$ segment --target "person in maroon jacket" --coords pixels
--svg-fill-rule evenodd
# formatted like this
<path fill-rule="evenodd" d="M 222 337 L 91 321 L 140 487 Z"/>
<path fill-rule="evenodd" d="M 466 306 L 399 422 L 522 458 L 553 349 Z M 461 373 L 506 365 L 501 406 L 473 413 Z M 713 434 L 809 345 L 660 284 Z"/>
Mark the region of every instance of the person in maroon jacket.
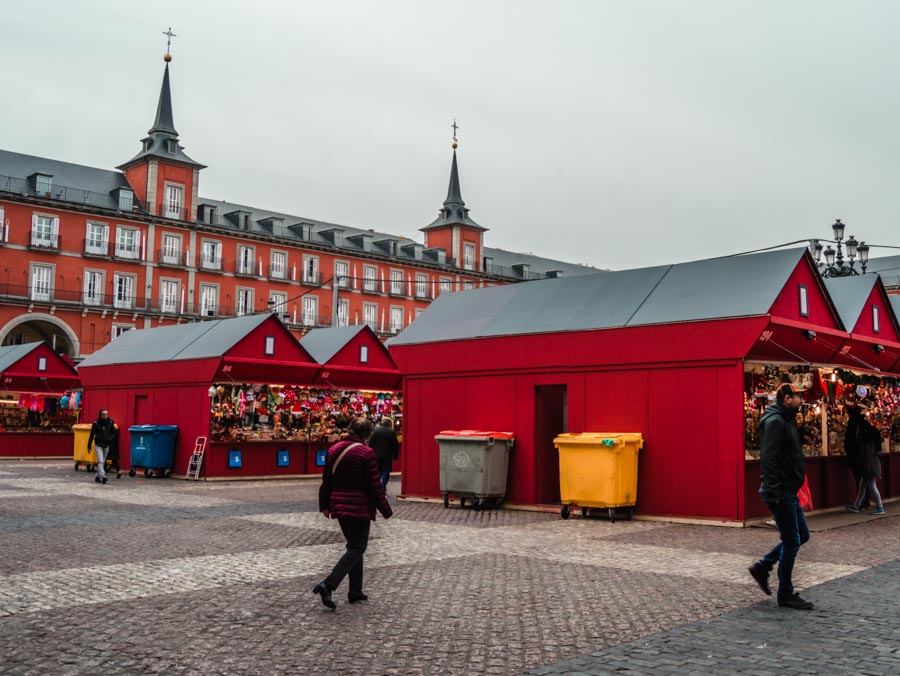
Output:
<path fill-rule="evenodd" d="M 319 510 L 327 518 L 337 518 L 347 543 L 345 552 L 328 577 L 313 588 L 313 593 L 318 594 L 326 608 L 337 609 L 331 594 L 344 578 L 349 575 L 348 602 L 367 601 L 367 595 L 363 593 L 363 558 L 368 542 L 371 522 L 375 520 L 376 508 L 386 520 L 393 515 L 382 486 L 374 452 L 365 442 L 372 430 L 372 424 L 364 418 L 356 418 L 350 424 L 347 436 L 329 449 L 321 487 L 319 493 Z"/>

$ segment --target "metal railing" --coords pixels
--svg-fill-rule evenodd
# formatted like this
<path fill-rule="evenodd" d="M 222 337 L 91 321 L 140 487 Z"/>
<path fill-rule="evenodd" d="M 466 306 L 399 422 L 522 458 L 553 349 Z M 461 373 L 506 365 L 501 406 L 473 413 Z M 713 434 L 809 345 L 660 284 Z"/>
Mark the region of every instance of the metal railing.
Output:
<path fill-rule="evenodd" d="M 268 278 L 272 280 L 279 280 L 286 281 L 288 280 L 288 276 L 286 267 L 282 266 L 275 266 L 270 264 L 268 268 Z"/>
<path fill-rule="evenodd" d="M 190 210 L 182 207 L 174 207 L 163 203 L 158 205 L 157 215 L 176 220 L 191 222 Z"/>
<path fill-rule="evenodd" d="M 59 250 L 61 239 L 60 235 L 56 233 L 45 233 L 38 231 L 32 230 L 30 234 L 29 246 L 34 249 Z"/>
<path fill-rule="evenodd" d="M 96 240 L 86 239 L 82 241 L 84 245 L 83 249 L 84 255 L 93 256 L 110 257 L 110 242 L 105 240 Z"/>
<path fill-rule="evenodd" d="M 322 276 L 321 272 L 311 272 L 307 270 L 304 270 L 301 279 L 302 283 L 307 285 L 316 286 L 322 286 Z"/>
<path fill-rule="evenodd" d="M 114 257 L 118 259 L 125 260 L 136 261 L 140 259 L 140 248 L 137 243 L 131 244 L 116 242 L 114 248 Z"/>
<path fill-rule="evenodd" d="M 184 255 L 181 251 L 173 250 L 159 249 L 157 252 L 157 262 L 161 265 L 176 266 L 180 267 L 188 265 Z"/>
<path fill-rule="evenodd" d="M 117 294 L 106 294 L 83 290 L 52 288 L 47 288 L 43 285 L 20 285 L 4 283 L 0 283 L 0 297 L 25 301 L 60 304 L 68 304 L 91 307 L 131 310 L 147 308 L 147 301 L 145 297 L 136 295 L 124 296 Z"/>
<path fill-rule="evenodd" d="M 101 193 L 60 185 L 50 185 L 48 190 L 43 186 L 33 185 L 30 180 L 0 175 L 0 191 L 28 197 L 37 197 L 130 213 L 146 213 L 135 198 L 130 209 L 121 209 L 119 200 L 109 193 Z"/>
<path fill-rule="evenodd" d="M 240 259 L 236 259 L 234 266 L 234 271 L 235 275 L 250 277 L 257 277 L 259 272 L 257 264 L 255 261 L 243 261 Z"/>
<path fill-rule="evenodd" d="M 223 259 L 220 257 L 214 258 L 210 258 L 204 255 L 197 256 L 197 262 L 196 266 L 198 269 L 210 271 L 217 271 L 221 272 L 223 269 Z"/>

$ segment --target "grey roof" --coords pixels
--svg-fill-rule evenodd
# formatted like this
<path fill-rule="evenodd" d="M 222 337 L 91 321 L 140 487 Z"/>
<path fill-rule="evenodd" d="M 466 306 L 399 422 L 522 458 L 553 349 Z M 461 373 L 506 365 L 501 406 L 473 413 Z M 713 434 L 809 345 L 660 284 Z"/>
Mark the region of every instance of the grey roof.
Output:
<path fill-rule="evenodd" d="M 0 149 L 0 190 L 8 190 L 4 183 L 4 177 L 24 180 L 36 173 L 51 174 L 53 185 L 67 186 L 98 193 L 110 193 L 119 188 L 132 189 L 124 175 L 118 171 L 106 170 L 13 152 Z"/>
<path fill-rule="evenodd" d="M 4 346 L 0 347 L 0 372 L 4 371 L 12 365 L 27 355 L 43 343 L 40 342 L 17 345 Z"/>
<path fill-rule="evenodd" d="M 667 266 L 609 272 L 466 291 L 441 295 L 415 322 L 389 341 L 389 346 L 481 337 L 595 329 L 761 315 L 767 314 L 793 271 L 806 253 L 804 248 L 706 260 Z"/>
<path fill-rule="evenodd" d="M 842 322 L 847 330 L 851 331 L 856 324 L 864 308 L 866 301 L 878 279 L 878 274 L 868 274 L 862 275 L 833 278 L 828 278 L 824 280 L 826 288 L 840 316 Z"/>
<path fill-rule="evenodd" d="M 492 258 L 492 269 L 501 274 L 515 276 L 512 266 L 524 263 L 529 266 L 529 275 L 528 279 L 543 278 L 547 272 L 558 271 L 564 276 L 593 274 L 603 271 L 588 265 L 570 263 L 543 257 L 528 253 L 518 253 L 496 248 L 484 247 L 483 256 Z"/>
<path fill-rule="evenodd" d="M 120 364 L 175 361 L 221 357 L 251 331 L 269 318 L 269 313 L 239 317 L 128 331 L 88 357 L 79 364 L 79 368 Z"/>
<path fill-rule="evenodd" d="M 900 287 L 900 255 L 871 259 L 867 263 L 867 272 L 874 272 L 880 275 L 885 286 L 890 287 Z"/>
<path fill-rule="evenodd" d="M 896 294 L 888 294 L 888 297 L 891 303 L 895 317 L 900 317 L 900 295 Z"/>
<path fill-rule="evenodd" d="M 367 324 L 314 329 L 310 331 L 299 341 L 302 346 L 318 364 L 325 364 L 331 359 L 360 332 L 367 329 Z"/>

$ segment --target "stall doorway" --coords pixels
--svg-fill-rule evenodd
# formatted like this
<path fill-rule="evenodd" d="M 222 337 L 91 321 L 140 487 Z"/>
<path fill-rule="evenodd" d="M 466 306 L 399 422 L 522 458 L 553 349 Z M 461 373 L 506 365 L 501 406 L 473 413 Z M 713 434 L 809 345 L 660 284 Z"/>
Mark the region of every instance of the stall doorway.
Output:
<path fill-rule="evenodd" d="M 552 440 L 558 435 L 567 431 L 567 390 L 565 385 L 535 386 L 535 462 L 537 503 L 542 504 L 557 504 L 560 500 L 559 471 L 558 454 Z"/>

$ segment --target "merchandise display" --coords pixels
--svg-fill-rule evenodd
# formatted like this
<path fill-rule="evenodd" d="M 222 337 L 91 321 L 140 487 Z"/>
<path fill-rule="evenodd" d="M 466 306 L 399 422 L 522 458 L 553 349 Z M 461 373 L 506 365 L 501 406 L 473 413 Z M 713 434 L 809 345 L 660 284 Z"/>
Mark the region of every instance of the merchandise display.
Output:
<path fill-rule="evenodd" d="M 244 442 L 282 440 L 334 442 L 342 436 L 343 430 L 352 418 L 362 416 L 378 421 L 386 417 L 394 421 L 395 428 L 399 430 L 402 419 L 402 397 L 399 392 L 355 391 L 266 384 L 213 384 L 209 391 L 211 403 L 211 426 L 210 439 L 214 442 Z"/>
<path fill-rule="evenodd" d="M 78 390 L 61 395 L 8 392 L 0 392 L 0 432 L 68 432 L 79 420 L 81 408 L 82 393 Z"/>

